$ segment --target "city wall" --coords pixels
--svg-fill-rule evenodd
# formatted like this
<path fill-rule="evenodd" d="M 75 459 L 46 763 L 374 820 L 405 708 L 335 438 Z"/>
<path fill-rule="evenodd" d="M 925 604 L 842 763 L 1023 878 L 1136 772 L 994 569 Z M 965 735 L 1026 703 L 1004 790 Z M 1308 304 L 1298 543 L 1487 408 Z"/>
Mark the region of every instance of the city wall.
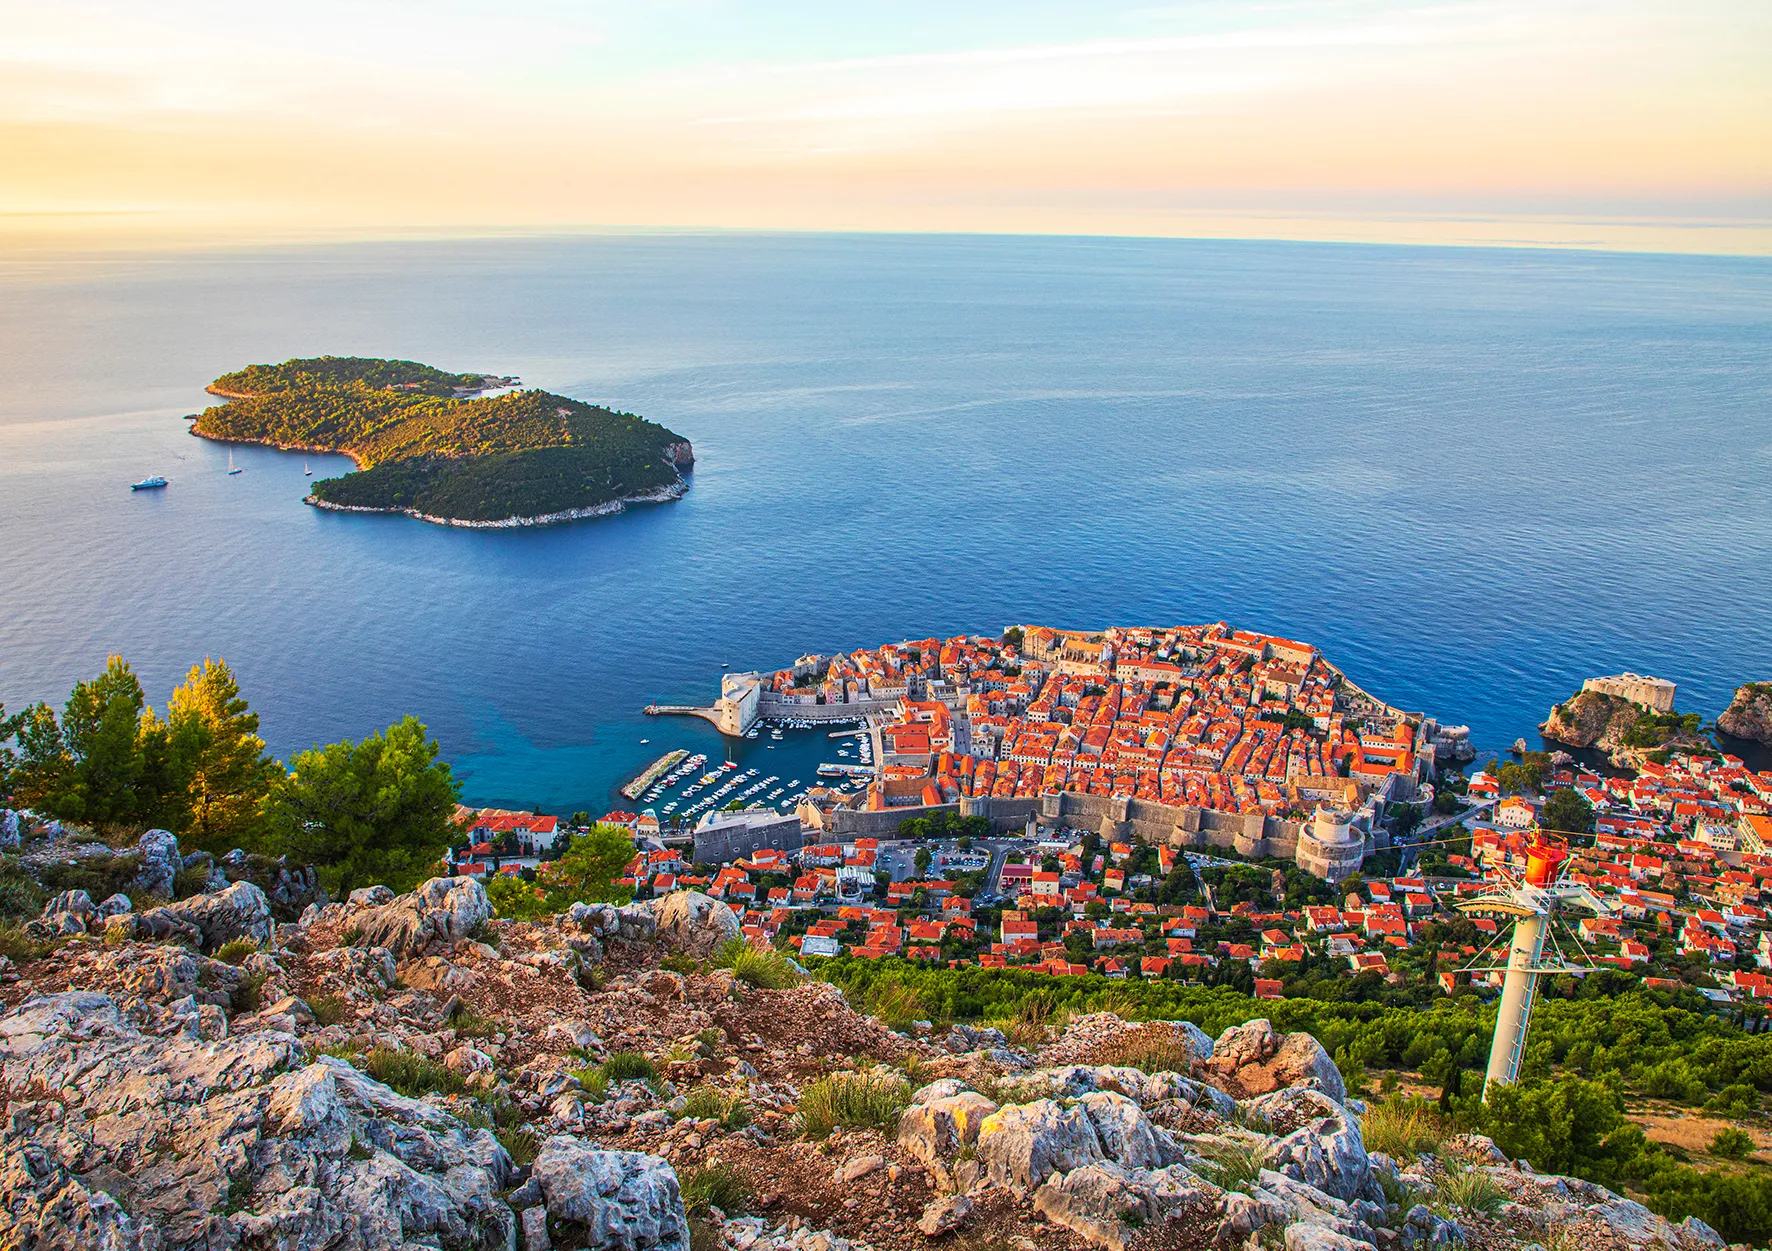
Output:
<path fill-rule="evenodd" d="M 897 807 L 871 812 L 840 809 L 833 814 L 832 833 L 842 838 L 891 836 L 903 820 L 942 813 L 989 818 L 993 834 L 1014 834 L 1024 832 L 1031 816 L 1040 828 L 1093 830 L 1109 841 L 1138 841 L 1180 848 L 1233 850 L 1246 857 L 1294 857 L 1302 823 L 1269 818 L 1260 813 L 1236 814 L 1129 799 L 1066 793 L 1028 798 L 965 797 L 957 804 Z"/>
<path fill-rule="evenodd" d="M 892 712 L 897 707 L 898 700 L 865 700 L 842 704 L 817 704 L 789 702 L 772 693 L 762 693 L 759 697 L 756 712 L 759 717 L 780 719 L 791 718 L 817 722 L 850 720 L 869 715 Z"/>

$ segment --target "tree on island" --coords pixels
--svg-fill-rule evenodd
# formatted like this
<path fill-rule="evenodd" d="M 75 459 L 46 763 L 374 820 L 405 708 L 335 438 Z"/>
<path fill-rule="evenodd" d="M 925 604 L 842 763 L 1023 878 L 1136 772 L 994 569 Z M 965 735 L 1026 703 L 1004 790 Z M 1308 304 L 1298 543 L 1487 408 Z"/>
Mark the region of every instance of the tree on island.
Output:
<path fill-rule="evenodd" d="M 366 885 L 384 884 L 399 892 L 407 891 L 433 872 L 441 855 L 461 831 L 452 819 L 460 790 L 448 764 L 437 760 L 439 747 L 421 722 L 409 716 L 387 730 L 356 743 L 346 741 L 300 753 L 293 761 L 293 771 L 273 788 L 265 807 L 265 848 L 271 852 L 317 868 L 327 889 L 338 897 Z"/>

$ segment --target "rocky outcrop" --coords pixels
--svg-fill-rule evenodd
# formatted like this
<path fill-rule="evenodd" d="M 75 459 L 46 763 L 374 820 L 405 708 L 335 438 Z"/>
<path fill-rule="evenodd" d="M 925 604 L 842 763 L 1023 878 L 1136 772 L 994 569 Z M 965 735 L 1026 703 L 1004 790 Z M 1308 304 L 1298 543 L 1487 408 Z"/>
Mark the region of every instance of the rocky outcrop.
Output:
<path fill-rule="evenodd" d="M 975 1150 L 988 1184 L 1025 1194 L 1040 1186 L 1050 1176 L 1104 1160 L 1103 1150 L 1088 1112 L 1081 1107 L 1065 1107 L 1047 1098 L 1028 1104 L 1007 1106 L 986 1117 L 980 1126 Z"/>
<path fill-rule="evenodd" d="M 137 894 L 171 900 L 175 893 L 176 878 L 183 862 L 176 836 L 164 829 L 152 829 L 143 833 L 137 842 L 135 850 L 140 860 L 140 867 L 131 889 Z"/>
<path fill-rule="evenodd" d="M 357 935 L 354 945 L 385 948 L 399 957 L 424 956 L 434 949 L 444 953 L 458 940 L 473 936 L 492 916 L 493 909 L 480 882 L 470 878 L 447 877 L 429 879 L 412 892 L 357 914 L 352 923 Z"/>
<path fill-rule="evenodd" d="M 1265 1126 L 1280 1139 L 1269 1147 L 1264 1158 L 1269 1168 L 1342 1200 L 1351 1200 L 1368 1191 L 1370 1168 L 1359 1125 L 1337 1101 L 1321 1090 L 1293 1085 L 1250 1101 L 1243 1109 L 1248 1120 Z"/>
<path fill-rule="evenodd" d="M 741 928 L 736 916 L 726 904 L 697 891 L 684 890 L 671 893 L 656 904 L 657 937 L 677 952 L 705 958 L 727 941 L 741 938 Z"/>
<path fill-rule="evenodd" d="M 342 1061 L 324 1057 L 310 1062 L 293 1035 L 263 1032 L 216 1040 L 164 1038 L 142 1033 L 105 994 L 74 992 L 34 998 L 0 1017 L 0 1091 L 11 1107 L 0 1156 L 0 1242 L 51 1249 L 203 1248 L 210 1251 L 259 1246 L 396 1248 L 416 1241 L 464 1247 L 507 1248 L 514 1237 L 515 1216 L 497 1196 L 511 1176 L 510 1159 L 489 1131 L 467 1128 L 435 1105 L 399 1096 Z"/>
<path fill-rule="evenodd" d="M 151 932 L 156 925 L 156 918 L 194 929 L 198 934 L 203 948 L 211 952 L 229 941 L 244 940 L 261 944 L 269 942 L 275 927 L 268 899 L 259 887 L 249 882 L 237 882 L 216 893 L 193 896 L 143 913 L 137 922 Z"/>
<path fill-rule="evenodd" d="M 548 1139 L 535 1162 L 533 1177 L 541 1189 L 549 1216 L 582 1227 L 582 1245 L 595 1251 L 689 1251 L 689 1230 L 676 1174 L 668 1163 L 654 1156 L 625 1151 L 606 1151 L 572 1137 L 558 1136 Z"/>
<path fill-rule="evenodd" d="M 1082 1166 L 1066 1174 L 1052 1176 L 1033 1194 L 1034 1209 L 1051 1221 L 1080 1235 L 1093 1245 L 1122 1251 L 1136 1231 L 1175 1219 L 1186 1207 L 1214 1213 L 1223 1193 L 1184 1168 L 1176 1167 L 1156 1171 L 1110 1162 Z"/>
<path fill-rule="evenodd" d="M 956 1159 L 976 1143 L 984 1121 L 998 1110 L 998 1105 L 981 1094 L 965 1090 L 930 1095 L 927 1088 L 913 1096 L 913 1103 L 900 1117 L 896 1136 L 899 1147 L 931 1170 L 940 1185 L 950 1188 L 955 1185 L 951 1170 Z M 959 1085 L 950 1079 L 939 1086 Z"/>
<path fill-rule="evenodd" d="M 1717 719 L 1717 728 L 1732 737 L 1772 744 L 1772 682 L 1745 683 L 1734 692 L 1730 705 Z"/>
<path fill-rule="evenodd" d="M 1345 1083 L 1333 1061 L 1321 1044 L 1308 1033 L 1277 1034 L 1267 1019 L 1257 1019 L 1226 1030 L 1217 1041 L 1207 1069 L 1229 1089 L 1246 1098 L 1285 1088 L 1301 1086 L 1321 1091 L 1338 1104 L 1346 1099 Z"/>
<path fill-rule="evenodd" d="M 1595 691 L 1583 691 L 1564 703 L 1555 706 L 1547 719 L 1539 728 L 1545 738 L 1579 748 L 1599 747 L 1605 749 L 1616 747 L 1641 715 L 1641 710 L 1627 700 Z"/>

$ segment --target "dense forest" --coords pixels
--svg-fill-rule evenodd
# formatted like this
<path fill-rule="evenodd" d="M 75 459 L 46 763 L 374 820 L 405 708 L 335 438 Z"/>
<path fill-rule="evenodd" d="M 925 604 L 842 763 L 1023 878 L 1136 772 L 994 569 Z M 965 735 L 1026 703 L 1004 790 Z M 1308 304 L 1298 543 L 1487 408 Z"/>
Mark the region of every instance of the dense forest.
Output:
<path fill-rule="evenodd" d="M 218 378 L 209 389 L 228 400 L 195 416 L 192 431 L 207 438 L 349 453 L 362 472 L 314 483 L 315 500 L 342 506 L 403 510 L 466 521 L 492 521 L 585 509 L 672 486 L 690 463 L 687 441 L 655 422 L 535 389 L 484 397 L 477 392 L 507 380 L 474 374 L 451 374 L 411 361 L 325 357 L 251 366 Z"/>

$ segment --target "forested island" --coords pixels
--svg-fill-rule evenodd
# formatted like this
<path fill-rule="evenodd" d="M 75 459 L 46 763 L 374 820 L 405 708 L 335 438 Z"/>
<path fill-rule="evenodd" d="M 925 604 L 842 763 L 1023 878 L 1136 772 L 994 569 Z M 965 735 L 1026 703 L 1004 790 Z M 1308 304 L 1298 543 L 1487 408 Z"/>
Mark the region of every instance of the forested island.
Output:
<path fill-rule="evenodd" d="M 621 511 L 629 502 L 660 502 L 681 496 L 694 457 L 690 443 L 664 425 L 539 389 L 486 393 L 515 384 L 515 378 L 451 373 L 412 361 L 330 356 L 251 366 L 216 379 L 207 390 L 227 401 L 194 416 L 191 433 L 216 440 L 265 444 L 286 450 L 345 453 L 356 461 L 360 472 L 316 482 L 306 502 L 327 509 L 400 512 L 438 523 L 492 527 L 540 524 Z"/>

